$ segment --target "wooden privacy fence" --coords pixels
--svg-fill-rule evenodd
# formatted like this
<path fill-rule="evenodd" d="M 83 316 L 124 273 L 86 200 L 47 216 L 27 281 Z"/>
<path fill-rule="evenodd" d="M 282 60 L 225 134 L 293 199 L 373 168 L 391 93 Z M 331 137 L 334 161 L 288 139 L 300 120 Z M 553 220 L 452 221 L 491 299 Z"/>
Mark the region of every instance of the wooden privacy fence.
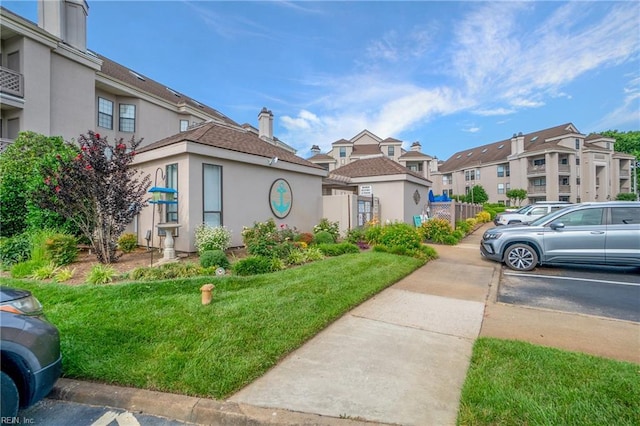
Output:
<path fill-rule="evenodd" d="M 430 218 L 435 218 L 444 219 L 450 222 L 451 226 L 455 229 L 456 222 L 465 220 L 468 218 L 473 218 L 484 209 L 481 204 L 462 203 L 456 201 L 452 201 L 450 202 L 432 202 L 428 204 Z"/>

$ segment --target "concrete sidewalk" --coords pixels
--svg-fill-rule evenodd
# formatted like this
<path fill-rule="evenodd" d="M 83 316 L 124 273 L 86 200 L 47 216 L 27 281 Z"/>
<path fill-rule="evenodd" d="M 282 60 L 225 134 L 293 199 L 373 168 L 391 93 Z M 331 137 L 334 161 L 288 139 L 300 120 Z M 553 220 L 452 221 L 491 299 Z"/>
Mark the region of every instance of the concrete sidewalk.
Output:
<path fill-rule="evenodd" d="M 497 278 L 498 265 L 478 260 L 479 240 L 483 231 L 478 230 L 456 246 L 437 247 L 439 257 L 345 315 L 298 350 L 291 354 L 266 374 L 230 398 L 233 402 L 339 417 L 391 424 L 416 425 L 455 425 L 461 388 L 465 379 L 473 344 L 480 332 L 489 287 Z"/>
<path fill-rule="evenodd" d="M 284 424 L 342 425 L 363 424 L 454 425 L 457 415 L 461 388 L 465 379 L 474 342 L 478 335 L 517 339 L 640 363 L 639 339 L 640 324 L 505 305 L 496 303 L 501 264 L 481 259 L 479 245 L 482 233 L 493 224 L 485 224 L 455 246 L 436 246 L 439 257 L 343 316 L 264 375 L 225 401 L 220 401 L 61 379 L 50 397 L 147 413 L 198 424 L 235 425 Z"/>

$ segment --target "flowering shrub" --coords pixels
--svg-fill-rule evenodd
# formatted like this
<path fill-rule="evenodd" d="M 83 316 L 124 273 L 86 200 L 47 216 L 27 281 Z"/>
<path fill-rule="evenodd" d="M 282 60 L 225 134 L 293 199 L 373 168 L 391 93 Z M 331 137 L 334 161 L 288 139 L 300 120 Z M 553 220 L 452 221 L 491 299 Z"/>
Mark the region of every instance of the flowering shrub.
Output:
<path fill-rule="evenodd" d="M 480 211 L 476 216 L 477 221 L 482 223 L 486 223 L 491 221 L 491 215 L 489 212 L 485 211 Z"/>
<path fill-rule="evenodd" d="M 466 220 L 462 221 L 460 221 L 456 222 L 456 230 L 458 230 L 462 232 L 466 235 L 471 230 L 473 226 Z"/>
<path fill-rule="evenodd" d="M 445 236 L 453 234 L 453 230 L 448 220 L 444 219 L 434 218 L 422 223 L 419 229 L 419 232 L 424 240 L 429 240 L 435 243 L 442 243 Z"/>
<path fill-rule="evenodd" d="M 126 144 L 121 139 L 113 144 L 108 143 L 107 138 L 101 138 L 99 134 L 89 131 L 87 135 L 81 135 L 78 140 L 80 149 L 75 157 L 69 159 L 57 154 L 55 164 L 43 166 L 42 171 L 44 178 L 43 187 L 34 196 L 35 201 L 40 207 L 54 211 L 72 222 L 91 243 L 98 259 L 102 263 L 112 263 L 120 257 L 116 252 L 118 238 L 147 203 L 147 190 L 150 185 L 150 176 L 142 174 L 130 165 L 134 161 L 135 150 L 143 140 L 132 139 Z"/>
<path fill-rule="evenodd" d="M 198 250 L 198 253 L 201 254 L 206 251 L 213 250 L 225 250 L 229 247 L 231 239 L 231 232 L 225 227 L 215 227 L 205 224 L 201 224 L 196 228 L 195 235 L 195 245 Z"/>
<path fill-rule="evenodd" d="M 371 244 L 375 244 L 380 243 L 380 239 L 382 232 L 382 227 L 379 225 L 373 225 L 371 226 L 367 226 L 365 230 L 364 235 L 365 241 L 366 241 Z"/>
<path fill-rule="evenodd" d="M 282 259 L 286 259 L 292 251 L 296 249 L 294 242 L 299 239 L 296 228 L 290 228 L 284 224 L 277 226 L 272 218 L 264 222 L 255 222 L 252 228 L 245 227 L 242 232 L 242 237 L 248 252 L 252 255 L 268 257 L 274 257 Z"/>
<path fill-rule="evenodd" d="M 400 222 L 386 225 L 381 228 L 381 233 L 379 237 L 379 243 L 391 247 L 397 247 L 395 246 L 403 247 L 407 249 L 412 249 L 419 248 L 421 244 L 421 237 L 415 228 L 405 223 Z"/>
<path fill-rule="evenodd" d="M 323 231 L 327 232 L 331 234 L 333 238 L 333 242 L 337 241 L 339 237 L 339 222 L 332 222 L 325 218 L 322 218 L 319 224 L 315 225 L 313 229 L 314 234 L 318 235 L 317 234 Z"/>

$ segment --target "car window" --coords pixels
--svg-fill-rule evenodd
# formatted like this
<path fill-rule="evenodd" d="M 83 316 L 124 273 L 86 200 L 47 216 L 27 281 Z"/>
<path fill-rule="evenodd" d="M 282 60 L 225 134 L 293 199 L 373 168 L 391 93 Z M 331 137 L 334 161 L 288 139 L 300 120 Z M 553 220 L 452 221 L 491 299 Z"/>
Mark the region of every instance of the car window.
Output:
<path fill-rule="evenodd" d="M 551 212 L 552 212 L 568 207 L 567 205 L 553 205 L 555 206 L 551 206 Z"/>
<path fill-rule="evenodd" d="M 613 207 L 611 210 L 611 223 L 615 225 L 622 224 L 640 224 L 640 208 L 634 207 Z"/>
<path fill-rule="evenodd" d="M 531 210 L 528 214 L 531 215 L 542 215 L 547 213 L 547 207 L 545 206 L 543 207 L 536 207 Z"/>
<path fill-rule="evenodd" d="M 576 226 L 586 226 L 601 225 L 603 222 L 602 218 L 604 212 L 604 208 L 592 208 L 590 209 L 583 209 L 571 212 L 561 216 L 552 222 L 557 223 L 563 223 L 565 227 Z"/>

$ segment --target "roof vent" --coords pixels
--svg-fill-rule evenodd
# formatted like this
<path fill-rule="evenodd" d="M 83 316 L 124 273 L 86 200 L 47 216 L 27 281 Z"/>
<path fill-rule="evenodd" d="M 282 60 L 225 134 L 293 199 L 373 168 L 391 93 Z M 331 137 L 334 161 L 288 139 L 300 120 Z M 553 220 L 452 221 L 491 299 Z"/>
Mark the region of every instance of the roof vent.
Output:
<path fill-rule="evenodd" d="M 146 81 L 146 79 L 142 76 L 134 71 L 130 70 L 129 71 L 130 75 L 131 74 L 138 79 L 142 81 Z"/>
<path fill-rule="evenodd" d="M 171 89 L 167 87 L 166 86 L 166 90 L 167 90 L 171 93 L 175 95 L 177 97 L 181 97 L 181 95 L 177 92 L 172 89 Z"/>

